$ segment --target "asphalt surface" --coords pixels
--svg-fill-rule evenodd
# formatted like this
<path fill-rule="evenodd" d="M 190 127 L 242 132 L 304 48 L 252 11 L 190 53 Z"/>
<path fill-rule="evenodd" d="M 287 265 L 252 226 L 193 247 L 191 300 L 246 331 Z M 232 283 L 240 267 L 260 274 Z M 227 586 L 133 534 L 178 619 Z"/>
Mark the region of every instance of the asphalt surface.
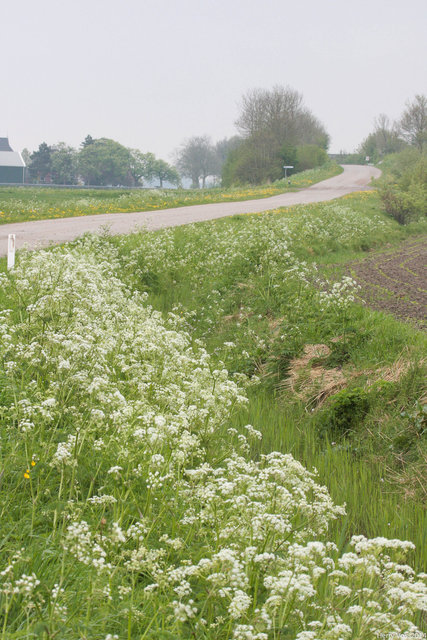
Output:
<path fill-rule="evenodd" d="M 16 250 L 23 248 L 33 249 L 45 247 L 51 244 L 59 244 L 73 240 L 87 232 L 100 233 L 107 228 L 111 234 L 124 234 L 134 232 L 142 227 L 152 230 L 219 218 L 237 214 L 262 212 L 280 207 L 326 201 L 341 197 L 352 192 L 369 189 L 369 184 L 372 177 L 378 177 L 381 172 L 375 167 L 356 165 L 344 165 L 344 173 L 297 192 L 287 193 L 263 199 L 197 205 L 146 212 L 116 213 L 37 221 L 0 225 L 0 257 L 7 254 L 8 234 L 16 234 Z"/>

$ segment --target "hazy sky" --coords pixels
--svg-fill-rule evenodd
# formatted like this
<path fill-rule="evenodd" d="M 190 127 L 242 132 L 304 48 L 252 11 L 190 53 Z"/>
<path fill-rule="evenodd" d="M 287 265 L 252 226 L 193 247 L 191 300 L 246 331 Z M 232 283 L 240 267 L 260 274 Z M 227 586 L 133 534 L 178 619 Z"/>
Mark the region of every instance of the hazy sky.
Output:
<path fill-rule="evenodd" d="M 13 148 L 19 152 L 25 147 L 34 150 L 42 140 L 52 144 L 61 140 L 77 147 L 86 135 L 112 138 L 127 146 L 153 152 L 167 160 L 183 140 L 194 135 L 210 135 L 214 141 L 233 135 L 241 97 L 249 88 L 270 88 L 276 84 L 287 85 L 303 94 L 306 106 L 322 121 L 331 136 L 330 151 L 353 150 L 372 129 L 374 117 L 385 112 L 392 120 L 399 117 L 406 105 L 417 93 L 427 94 L 427 0 L 207 0 L 0 0 L 0 59 L 1 63 L 0 136 L 8 135 Z"/>

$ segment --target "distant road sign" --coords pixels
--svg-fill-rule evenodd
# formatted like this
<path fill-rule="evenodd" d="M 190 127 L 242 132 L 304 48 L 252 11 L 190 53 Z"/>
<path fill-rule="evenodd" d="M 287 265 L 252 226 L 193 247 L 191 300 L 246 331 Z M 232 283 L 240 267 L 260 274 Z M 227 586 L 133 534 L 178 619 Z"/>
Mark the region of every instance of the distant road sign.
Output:
<path fill-rule="evenodd" d="M 292 169 L 295 167 L 291 165 L 284 165 L 283 168 L 285 171 L 285 179 L 287 179 L 287 171 L 288 169 Z M 290 181 L 289 182 L 290 184 Z"/>

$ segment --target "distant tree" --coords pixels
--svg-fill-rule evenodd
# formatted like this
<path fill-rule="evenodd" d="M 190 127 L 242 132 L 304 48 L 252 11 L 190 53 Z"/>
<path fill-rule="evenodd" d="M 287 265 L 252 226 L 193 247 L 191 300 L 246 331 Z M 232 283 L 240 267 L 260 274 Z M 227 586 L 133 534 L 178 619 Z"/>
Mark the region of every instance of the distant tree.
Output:
<path fill-rule="evenodd" d="M 416 95 L 413 101 L 407 103 L 407 107 L 399 122 L 399 131 L 402 138 L 411 145 L 417 147 L 420 151 L 427 143 L 427 97 L 424 95 Z"/>
<path fill-rule="evenodd" d="M 30 156 L 30 163 L 29 168 L 31 177 L 38 182 L 46 182 L 50 180 L 52 169 L 51 161 L 52 157 L 52 148 L 43 141 L 39 146 L 37 151 L 34 151 Z"/>
<path fill-rule="evenodd" d="M 85 146 L 81 149 L 78 155 L 78 169 L 86 184 L 97 185 L 128 185 L 132 184 L 133 180 L 130 169 L 131 165 L 131 154 L 129 150 L 119 143 L 113 140 L 105 138 L 100 138 Z"/>
<path fill-rule="evenodd" d="M 275 86 L 272 90 L 252 89 L 242 97 L 241 112 L 235 124 L 243 138 L 243 143 L 232 153 L 224 166 L 223 175 L 224 182 L 245 182 L 256 183 L 274 180 L 282 177 L 283 149 L 305 145 L 314 145 L 326 150 L 329 143 L 329 137 L 321 122 L 304 106 L 302 95 L 289 87 Z"/>
<path fill-rule="evenodd" d="M 284 137 L 284 129 L 289 127 L 295 114 L 301 109 L 302 101 L 302 95 L 288 87 L 275 86 L 272 90 L 254 89 L 250 90 L 242 97 L 241 104 L 241 112 L 236 122 L 236 126 L 242 135 L 247 138 L 258 132 L 268 130 L 273 133 L 276 137 Z M 289 131 L 286 136 L 289 137 Z"/>
<path fill-rule="evenodd" d="M 95 141 L 93 137 L 92 139 L 92 136 L 88 134 L 85 138 L 83 142 L 81 144 L 81 148 L 84 148 L 94 143 Z"/>
<path fill-rule="evenodd" d="M 129 149 L 130 155 L 130 172 L 136 185 L 141 184 L 142 180 L 143 179 L 149 182 L 152 180 L 155 175 L 155 165 L 156 159 L 154 154 L 150 152 L 144 153 L 137 149 Z"/>
<path fill-rule="evenodd" d="M 165 161 L 161 159 L 155 159 L 152 165 L 151 172 L 152 178 L 158 178 L 160 185 L 158 186 L 162 187 L 165 181 L 178 186 L 180 183 L 180 177 L 178 171 L 172 166 Z"/>
<path fill-rule="evenodd" d="M 237 148 L 242 142 L 242 138 L 236 135 L 229 138 L 225 138 L 217 142 L 214 147 L 214 150 L 217 157 L 217 161 L 219 165 L 219 171 L 226 161 L 228 156 L 230 152 Z"/>
<path fill-rule="evenodd" d="M 297 146 L 286 143 L 280 148 L 280 156 L 283 164 L 281 165 L 293 166 L 295 170 L 288 171 L 288 175 L 289 174 L 298 170 L 297 163 L 298 165 L 297 152 Z"/>
<path fill-rule="evenodd" d="M 295 132 L 296 130 L 296 139 L 299 145 L 315 145 L 326 151 L 328 150 L 330 142 L 330 137 L 319 119 L 314 116 L 309 110 L 304 109 L 296 116 Z"/>
<path fill-rule="evenodd" d="M 374 121 L 374 130 L 367 137 L 358 148 L 358 152 L 362 154 L 365 158 L 368 156 L 372 163 L 379 160 L 385 155 L 400 151 L 406 145 L 400 137 L 396 126 L 391 123 L 387 115 L 381 113 Z"/>
<path fill-rule="evenodd" d="M 198 137 L 193 137 L 187 140 L 176 153 L 176 165 L 182 176 L 190 178 L 192 182 L 192 188 L 200 188 L 200 180 L 202 180 L 202 187 L 205 188 L 206 184 L 206 178 L 211 175 L 220 175 L 220 169 L 217 155 L 209 137 L 207 136 L 202 136 Z"/>
<path fill-rule="evenodd" d="M 28 149 L 26 148 L 25 147 L 22 151 L 21 155 L 27 167 L 30 165 L 31 161 L 31 155 Z"/>
<path fill-rule="evenodd" d="M 316 145 L 302 145 L 297 147 L 296 152 L 296 166 L 299 171 L 303 171 L 323 165 L 328 161 L 328 157 L 326 151 L 322 148 Z"/>
<path fill-rule="evenodd" d="M 55 183 L 60 184 L 72 185 L 77 183 L 77 153 L 75 149 L 67 145 L 63 142 L 60 142 L 52 148 L 51 162 L 52 178 Z"/>
<path fill-rule="evenodd" d="M 237 128 L 243 136 L 247 138 L 262 132 L 268 133 L 281 145 L 285 143 L 292 144 L 317 144 L 327 149 L 329 137 L 320 121 L 303 105 L 303 98 L 301 94 L 289 87 L 277 85 L 270 90 L 254 89 L 249 91 L 242 98 L 240 115 L 236 123 Z"/>
<path fill-rule="evenodd" d="M 274 137 L 272 133 L 263 131 L 255 133 L 243 141 L 241 145 L 229 154 L 228 159 L 223 168 L 222 177 L 223 186 L 230 186 L 233 184 L 256 184 L 280 179 L 283 175 L 282 167 L 283 163 L 280 156 L 280 148 L 277 147 Z"/>
<path fill-rule="evenodd" d="M 238 182 L 237 175 L 236 177 L 238 165 L 241 161 L 242 156 L 241 149 L 239 152 L 239 147 L 230 151 L 227 156 L 226 160 L 222 166 L 221 179 L 221 183 L 223 187 L 227 188 Z"/>

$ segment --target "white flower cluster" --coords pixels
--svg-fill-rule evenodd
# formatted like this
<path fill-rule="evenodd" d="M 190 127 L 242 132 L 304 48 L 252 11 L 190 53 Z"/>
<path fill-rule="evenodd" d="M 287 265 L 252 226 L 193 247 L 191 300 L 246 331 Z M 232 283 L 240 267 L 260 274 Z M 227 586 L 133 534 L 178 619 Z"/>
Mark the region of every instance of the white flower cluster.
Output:
<path fill-rule="evenodd" d="M 73 456 L 73 453 L 75 449 L 76 441 L 76 436 L 72 435 L 69 435 L 67 441 L 58 444 L 56 452 L 53 455 L 50 464 L 53 466 L 61 467 L 61 465 L 70 466 L 76 466 L 76 461 Z"/>
<path fill-rule="evenodd" d="M 329 291 L 323 291 L 319 292 L 318 296 L 320 304 L 323 309 L 332 308 L 339 312 L 346 310 L 355 299 L 355 296 L 360 287 L 354 279 L 348 276 L 344 276 L 339 283 L 335 281 Z"/>
<path fill-rule="evenodd" d="M 40 584 L 40 580 L 34 572 L 30 574 L 21 572 L 20 565 L 24 563 L 23 549 L 12 555 L 8 564 L 0 573 L 0 595 L 6 598 L 6 603 L 10 599 L 20 596 L 26 608 L 33 610 L 36 604 L 40 605 L 44 603 L 43 599 L 37 588 Z"/>
<path fill-rule="evenodd" d="M 16 594 L 20 593 L 26 596 L 27 598 L 32 595 L 36 588 L 40 583 L 40 581 L 34 573 L 30 575 L 22 574 L 21 577 L 15 580 L 11 593 Z"/>
<path fill-rule="evenodd" d="M 93 566 L 98 573 L 111 569 L 111 564 L 106 562 L 106 551 L 101 545 L 98 536 L 93 536 L 87 523 L 83 521 L 73 523 L 68 526 L 64 541 L 64 548 L 78 560 L 86 565 Z M 112 539 L 114 540 L 117 536 L 116 527 L 114 522 Z"/>
<path fill-rule="evenodd" d="M 345 245 L 357 248 L 367 240 L 372 233 L 392 225 L 382 220 L 379 215 L 369 217 L 356 211 L 350 207 L 341 203 L 320 204 L 313 207 L 300 206 L 295 208 L 295 214 L 292 219 L 291 229 L 294 238 L 303 237 L 308 245 L 317 243 L 321 241 L 323 246 L 332 250 Z"/>
<path fill-rule="evenodd" d="M 0 344 L 1 361 L 15 363 L 10 374 L 17 400 L 4 409 L 9 423 L 8 434 L 30 458 L 46 462 L 48 494 L 56 496 L 53 526 L 58 522 L 57 510 L 67 488 L 69 498 L 61 515 L 63 526 L 56 529 L 57 553 L 39 554 L 59 618 L 68 587 L 66 580 L 78 566 L 81 576 L 92 585 L 91 607 L 115 607 L 114 620 L 131 611 L 142 632 L 159 617 L 159 629 L 170 623 L 176 637 L 193 637 L 202 628 L 213 637 L 240 640 L 266 640 L 279 635 L 285 623 L 300 640 L 346 638 L 353 627 L 370 630 L 361 639 L 381 638 L 381 632 L 414 633 L 413 612 L 426 609 L 425 578 L 414 574 L 402 561 L 412 545 L 397 540 L 353 538 L 353 549 L 340 557 L 334 544 L 325 542 L 330 522 L 343 514 L 345 509 L 333 503 L 325 487 L 292 456 L 274 452 L 253 461 L 247 452 L 246 438 L 261 435 L 250 424 L 234 436 L 238 444 L 224 436 L 233 410 L 246 404 L 244 389 L 183 330 L 178 330 L 147 305 L 144 297 L 133 295 L 116 276 L 117 258 L 107 240 L 88 237 L 69 249 L 35 253 L 24 258 L 7 280 L 9 297 L 15 293 L 22 306 L 20 322 L 7 313 L 0 318 L 0 334 L 9 338 Z M 0 572 L 1 593 L 26 597 L 38 590 L 41 571 L 24 570 L 16 561 Z M 87 596 L 73 585 L 68 586 L 85 607 Z M 274 248 L 260 267 L 274 269 Z M 28 431 L 14 427 L 27 418 L 35 425 Z M 132 605 L 133 591 L 137 591 L 138 607 Z"/>

